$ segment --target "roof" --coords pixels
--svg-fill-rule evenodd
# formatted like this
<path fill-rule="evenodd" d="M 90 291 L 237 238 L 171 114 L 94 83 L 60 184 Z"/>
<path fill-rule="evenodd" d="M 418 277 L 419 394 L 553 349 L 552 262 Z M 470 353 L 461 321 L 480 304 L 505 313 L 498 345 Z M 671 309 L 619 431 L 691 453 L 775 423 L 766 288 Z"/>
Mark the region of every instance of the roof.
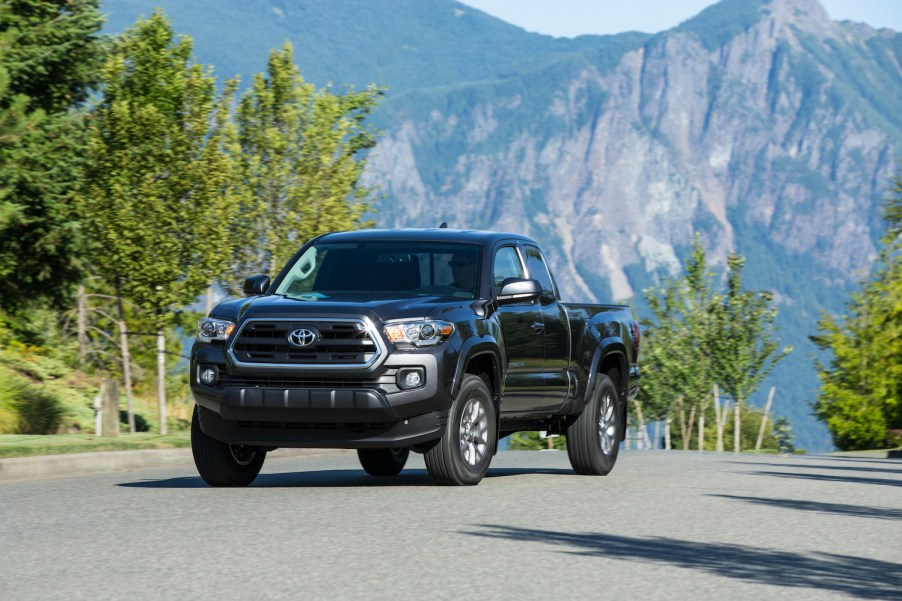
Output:
<path fill-rule="evenodd" d="M 340 232 L 327 234 L 320 238 L 321 241 L 336 242 L 385 241 L 419 241 L 475 243 L 488 245 L 500 240 L 515 239 L 536 244 L 535 240 L 525 235 L 501 232 L 473 230 L 461 230 L 446 228 L 436 228 L 422 229 L 406 228 L 404 229 L 370 229 L 347 232 Z"/>

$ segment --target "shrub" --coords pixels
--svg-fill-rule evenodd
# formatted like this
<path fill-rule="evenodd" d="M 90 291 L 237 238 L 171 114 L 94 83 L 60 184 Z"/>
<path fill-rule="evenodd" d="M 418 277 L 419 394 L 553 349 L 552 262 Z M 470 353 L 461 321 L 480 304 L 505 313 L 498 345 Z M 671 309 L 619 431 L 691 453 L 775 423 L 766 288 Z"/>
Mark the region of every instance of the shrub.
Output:
<path fill-rule="evenodd" d="M 18 433 L 25 434 L 51 434 L 57 432 L 63 420 L 64 410 L 58 398 L 39 387 L 30 385 L 24 388 L 23 394 L 15 403 L 19 416 Z"/>
<path fill-rule="evenodd" d="M 59 399 L 41 386 L 33 384 L 14 371 L 0 367 L 0 433 L 31 434 L 40 434 L 55 433 L 61 425 L 64 413 L 64 409 Z"/>

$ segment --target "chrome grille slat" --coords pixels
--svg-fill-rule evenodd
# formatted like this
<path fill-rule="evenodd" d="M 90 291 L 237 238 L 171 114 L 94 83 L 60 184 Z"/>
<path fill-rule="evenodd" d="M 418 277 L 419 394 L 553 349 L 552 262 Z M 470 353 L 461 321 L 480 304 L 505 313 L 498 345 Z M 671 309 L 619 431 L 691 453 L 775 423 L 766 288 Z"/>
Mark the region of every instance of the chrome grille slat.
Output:
<path fill-rule="evenodd" d="M 365 319 L 316 318 L 310 319 L 247 319 L 229 342 L 229 352 L 236 364 L 243 367 L 288 367 L 326 369 L 351 369 L 372 367 L 385 353 L 385 347 L 371 322 Z M 298 348 L 288 344 L 288 334 L 298 328 L 314 328 L 319 334 L 318 339 L 308 348 Z"/>

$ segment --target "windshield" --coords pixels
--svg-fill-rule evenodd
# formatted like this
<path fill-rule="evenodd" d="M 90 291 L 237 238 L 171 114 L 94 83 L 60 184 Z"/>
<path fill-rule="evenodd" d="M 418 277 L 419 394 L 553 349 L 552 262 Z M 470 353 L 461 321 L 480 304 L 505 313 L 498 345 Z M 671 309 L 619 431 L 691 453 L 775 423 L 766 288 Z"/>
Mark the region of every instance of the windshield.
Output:
<path fill-rule="evenodd" d="M 304 300 L 315 300 L 334 296 L 407 297 L 423 295 L 451 296 L 461 298 L 475 298 L 478 279 L 479 246 L 470 244 L 427 242 L 383 242 L 333 243 L 323 242 L 309 247 L 291 266 L 275 293 Z"/>

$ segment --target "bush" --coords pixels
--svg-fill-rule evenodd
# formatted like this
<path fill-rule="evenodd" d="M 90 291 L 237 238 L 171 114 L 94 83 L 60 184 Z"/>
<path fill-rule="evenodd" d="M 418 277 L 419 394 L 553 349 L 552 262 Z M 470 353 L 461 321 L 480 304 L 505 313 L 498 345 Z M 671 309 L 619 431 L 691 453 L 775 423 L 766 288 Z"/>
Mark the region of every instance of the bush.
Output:
<path fill-rule="evenodd" d="M 24 387 L 24 383 L 11 372 L 7 370 L 0 368 L 0 433 L 18 433 L 19 415 L 16 405 L 16 400 L 22 396 Z"/>
<path fill-rule="evenodd" d="M 147 419 L 142 415 L 138 413 L 134 413 L 135 427 L 136 432 L 150 432 L 150 425 Z M 119 415 L 121 424 L 128 424 L 128 414 L 127 410 L 120 410 Z"/>
<path fill-rule="evenodd" d="M 0 367 L 0 433 L 29 434 L 44 434 L 55 433 L 61 425 L 65 411 L 58 397 L 41 386 L 32 383 L 14 371 Z"/>
<path fill-rule="evenodd" d="M 27 386 L 23 394 L 15 404 L 19 415 L 18 434 L 51 434 L 57 432 L 63 420 L 64 410 L 58 398 L 36 386 Z"/>

